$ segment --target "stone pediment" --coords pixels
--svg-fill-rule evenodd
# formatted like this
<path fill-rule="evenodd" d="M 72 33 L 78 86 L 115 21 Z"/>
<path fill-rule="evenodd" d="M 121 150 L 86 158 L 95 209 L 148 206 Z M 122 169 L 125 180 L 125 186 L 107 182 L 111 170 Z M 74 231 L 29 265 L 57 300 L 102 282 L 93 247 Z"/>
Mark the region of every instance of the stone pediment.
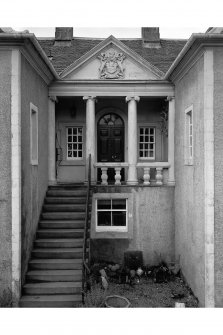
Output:
<path fill-rule="evenodd" d="M 101 80 L 105 81 L 110 80 L 158 80 L 162 78 L 164 74 L 158 69 L 143 58 L 111 35 L 110 37 L 103 41 L 64 70 L 61 75 L 61 79 L 68 80 Z"/>

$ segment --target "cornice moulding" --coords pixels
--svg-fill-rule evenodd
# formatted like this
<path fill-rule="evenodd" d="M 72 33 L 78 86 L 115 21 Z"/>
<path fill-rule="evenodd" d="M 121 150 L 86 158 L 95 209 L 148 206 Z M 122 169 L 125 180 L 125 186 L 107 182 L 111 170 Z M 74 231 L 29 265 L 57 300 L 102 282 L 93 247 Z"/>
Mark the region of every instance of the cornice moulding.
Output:
<path fill-rule="evenodd" d="M 7 49 L 5 48 L 11 49 L 20 48 L 21 52 L 35 69 L 41 76 L 48 85 L 53 79 L 60 79 L 54 68 L 38 42 L 34 34 L 19 33 L 11 34 L 0 33 L 0 49 Z"/>
<path fill-rule="evenodd" d="M 187 59 L 188 59 L 193 56 L 194 53 L 197 53 L 197 49 L 201 49 L 203 47 L 210 47 L 223 46 L 223 35 L 219 34 L 192 34 L 192 35 L 173 63 L 170 67 L 165 76 L 164 77 L 165 80 L 173 80 L 175 70 L 176 72 L 179 65 L 180 67 L 183 63 L 186 56 L 189 55 Z"/>

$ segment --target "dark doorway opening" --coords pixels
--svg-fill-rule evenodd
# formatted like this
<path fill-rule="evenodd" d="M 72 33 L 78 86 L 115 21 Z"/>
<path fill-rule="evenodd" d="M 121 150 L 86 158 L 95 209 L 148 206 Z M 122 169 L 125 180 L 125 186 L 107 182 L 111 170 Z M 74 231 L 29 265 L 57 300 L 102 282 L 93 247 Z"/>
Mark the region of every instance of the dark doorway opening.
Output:
<path fill-rule="evenodd" d="M 98 162 L 124 162 L 124 123 L 121 117 L 114 113 L 110 113 L 103 115 L 100 119 L 98 123 Z M 108 172 L 108 182 L 114 182 L 115 178 L 115 170 L 109 167 Z M 124 181 L 124 168 L 121 171 L 121 180 Z M 101 172 L 98 168 L 98 180 L 101 180 Z"/>

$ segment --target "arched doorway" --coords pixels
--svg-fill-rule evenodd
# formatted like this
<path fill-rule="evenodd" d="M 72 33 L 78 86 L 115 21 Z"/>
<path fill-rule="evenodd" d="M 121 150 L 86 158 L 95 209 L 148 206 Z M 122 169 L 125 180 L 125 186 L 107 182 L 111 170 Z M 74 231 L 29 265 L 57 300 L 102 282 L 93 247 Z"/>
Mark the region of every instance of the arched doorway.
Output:
<path fill-rule="evenodd" d="M 98 132 L 97 130 L 98 137 L 97 152 L 98 158 L 98 162 L 124 162 L 124 122 L 122 118 L 116 113 L 111 112 L 105 114 L 99 119 L 98 124 Z M 108 181 L 114 180 L 114 169 L 108 169 Z M 124 174 L 122 171 L 122 181 L 124 178 Z"/>

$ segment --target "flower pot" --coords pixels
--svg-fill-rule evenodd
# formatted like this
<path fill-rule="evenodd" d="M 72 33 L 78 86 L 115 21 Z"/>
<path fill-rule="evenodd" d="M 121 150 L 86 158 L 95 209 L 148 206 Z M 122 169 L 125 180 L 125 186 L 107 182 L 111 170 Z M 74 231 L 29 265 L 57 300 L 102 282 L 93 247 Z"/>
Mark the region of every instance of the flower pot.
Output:
<path fill-rule="evenodd" d="M 130 303 L 128 299 L 124 297 L 116 295 L 111 295 L 113 296 L 107 296 L 105 300 L 105 306 L 109 308 L 128 308 L 130 305 Z"/>

